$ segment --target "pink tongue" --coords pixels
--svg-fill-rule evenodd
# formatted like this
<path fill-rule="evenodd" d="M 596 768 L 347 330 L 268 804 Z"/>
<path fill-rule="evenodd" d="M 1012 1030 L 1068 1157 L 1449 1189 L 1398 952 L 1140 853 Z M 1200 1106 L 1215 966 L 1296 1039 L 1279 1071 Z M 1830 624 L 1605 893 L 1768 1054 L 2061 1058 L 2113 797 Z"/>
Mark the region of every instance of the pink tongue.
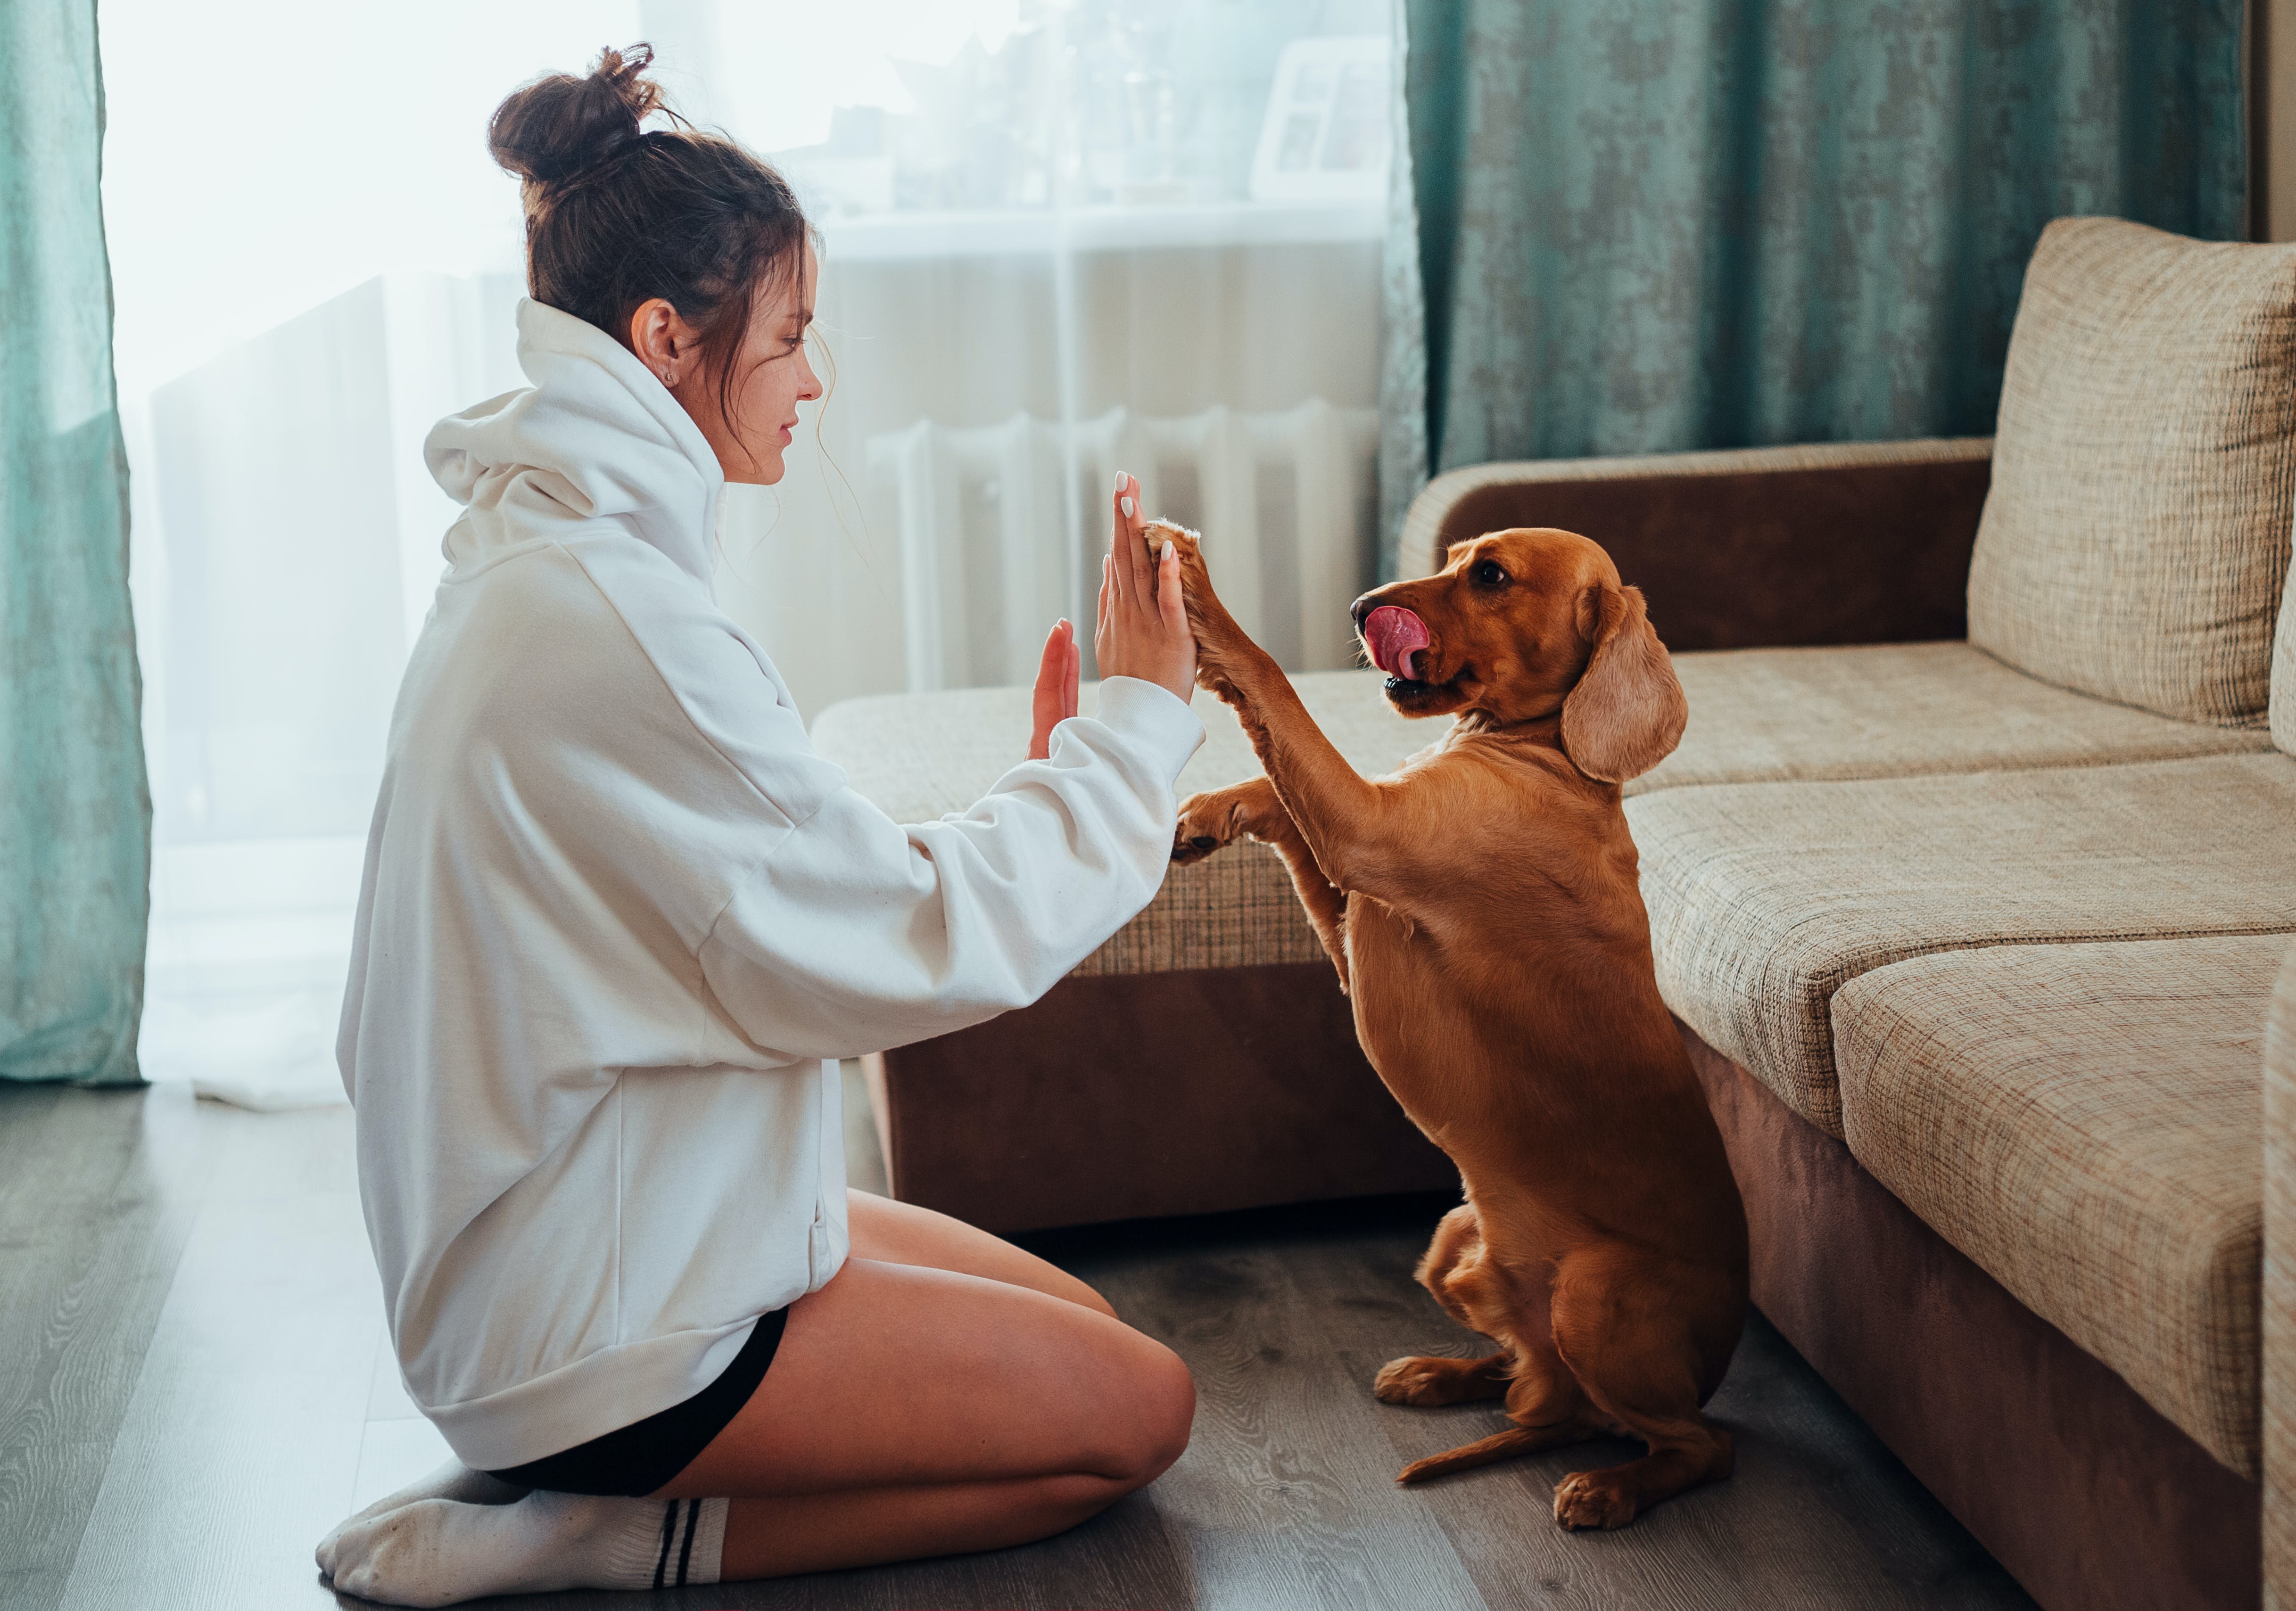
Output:
<path fill-rule="evenodd" d="M 1364 624 L 1363 635 L 1376 667 L 1411 681 L 1418 681 L 1415 666 L 1416 655 L 1430 644 L 1430 635 L 1423 621 L 1411 609 L 1395 606 L 1382 606 L 1370 612 Z"/>

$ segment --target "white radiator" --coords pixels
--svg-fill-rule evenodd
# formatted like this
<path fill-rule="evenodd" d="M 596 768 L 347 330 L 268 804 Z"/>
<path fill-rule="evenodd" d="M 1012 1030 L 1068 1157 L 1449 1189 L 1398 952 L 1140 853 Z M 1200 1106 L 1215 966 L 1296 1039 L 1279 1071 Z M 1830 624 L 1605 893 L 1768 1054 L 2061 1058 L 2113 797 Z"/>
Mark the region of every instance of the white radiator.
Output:
<path fill-rule="evenodd" d="M 891 488 L 900 544 L 908 685 L 913 691 L 1032 681 L 1046 632 L 1059 615 L 1072 617 L 1086 645 L 1087 674 L 1109 490 L 1119 468 L 1137 476 L 1147 511 L 1201 531 L 1213 577 L 1231 613 L 1289 670 L 1335 669 L 1356 662 L 1348 605 L 1374 580 L 1377 414 L 1313 400 L 1280 413 L 1246 413 L 1218 406 L 1177 420 L 1144 417 L 1119 409 L 1070 428 L 1023 413 L 996 426 L 955 429 L 927 421 L 869 439 L 870 469 Z"/>

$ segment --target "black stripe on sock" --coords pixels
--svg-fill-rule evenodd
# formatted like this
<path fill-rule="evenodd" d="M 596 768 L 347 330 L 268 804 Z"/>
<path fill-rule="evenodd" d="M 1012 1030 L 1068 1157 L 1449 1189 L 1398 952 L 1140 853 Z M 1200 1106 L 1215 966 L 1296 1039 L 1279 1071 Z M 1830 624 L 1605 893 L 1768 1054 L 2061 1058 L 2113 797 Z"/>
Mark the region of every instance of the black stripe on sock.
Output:
<path fill-rule="evenodd" d="M 655 1590 L 665 1586 L 668 1563 L 672 1544 L 676 1537 L 679 1501 L 672 1500 L 666 1511 L 661 1546 L 652 1585 Z"/>
<path fill-rule="evenodd" d="M 698 1525 L 699 1509 L 703 1501 L 696 1499 L 690 1501 L 684 1539 L 679 1554 L 676 1584 L 683 1587 L 686 1582 L 691 1555 Z"/>

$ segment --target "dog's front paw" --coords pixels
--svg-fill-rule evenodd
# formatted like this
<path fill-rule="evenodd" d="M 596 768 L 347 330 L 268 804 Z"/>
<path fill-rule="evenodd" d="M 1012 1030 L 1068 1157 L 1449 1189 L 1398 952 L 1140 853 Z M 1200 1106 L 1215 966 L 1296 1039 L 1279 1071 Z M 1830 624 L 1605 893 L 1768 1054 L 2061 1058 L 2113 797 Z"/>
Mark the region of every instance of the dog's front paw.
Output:
<path fill-rule="evenodd" d="M 1636 1498 L 1630 1485 L 1613 1469 L 1575 1473 L 1564 1478 L 1555 1488 L 1554 1511 L 1556 1522 L 1568 1530 L 1598 1529 L 1608 1530 L 1622 1527 L 1633 1520 L 1637 1513 Z"/>
<path fill-rule="evenodd" d="M 1173 545 L 1179 569 L 1183 597 L 1190 627 L 1197 642 L 1197 684 L 1226 699 L 1234 690 L 1226 662 L 1250 642 L 1218 600 L 1202 555 L 1200 535 L 1168 520 L 1150 521 L 1143 532 L 1152 561 L 1157 560 L 1167 540 Z"/>
<path fill-rule="evenodd" d="M 1233 841 L 1237 835 L 1233 810 L 1221 791 L 1210 791 L 1193 796 L 1179 807 L 1171 856 L 1172 863 L 1184 865 L 1201 861 Z"/>

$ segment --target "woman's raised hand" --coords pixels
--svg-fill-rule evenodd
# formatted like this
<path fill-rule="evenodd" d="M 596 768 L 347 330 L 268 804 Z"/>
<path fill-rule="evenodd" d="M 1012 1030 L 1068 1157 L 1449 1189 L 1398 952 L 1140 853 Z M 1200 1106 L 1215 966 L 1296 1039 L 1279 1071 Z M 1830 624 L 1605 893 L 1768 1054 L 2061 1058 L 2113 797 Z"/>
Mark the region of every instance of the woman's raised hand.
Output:
<path fill-rule="evenodd" d="M 1032 704 L 1032 732 L 1027 759 L 1048 759 L 1050 733 L 1058 723 L 1078 714 L 1081 650 L 1072 624 L 1064 617 L 1057 622 L 1046 640 L 1034 691 Z"/>
<path fill-rule="evenodd" d="M 1177 555 L 1168 542 L 1152 564 L 1144 540 L 1145 521 L 1136 478 L 1119 471 L 1113 495 L 1111 550 L 1104 559 L 1095 637 L 1095 654 L 1102 676 L 1128 676 L 1157 683 L 1185 702 L 1193 688 L 1196 645 L 1185 617 Z"/>

